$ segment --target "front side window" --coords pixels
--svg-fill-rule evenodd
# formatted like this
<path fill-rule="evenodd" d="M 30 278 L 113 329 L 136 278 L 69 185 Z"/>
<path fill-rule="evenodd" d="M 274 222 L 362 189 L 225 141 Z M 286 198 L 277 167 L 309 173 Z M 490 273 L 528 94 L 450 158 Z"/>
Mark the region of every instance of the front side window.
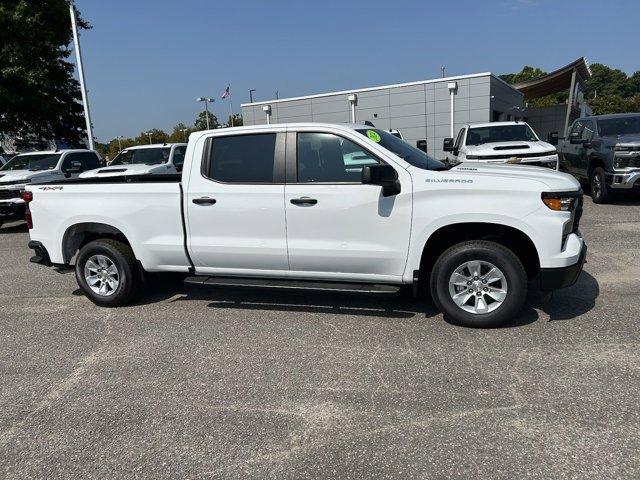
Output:
<path fill-rule="evenodd" d="M 298 182 L 361 183 L 362 170 L 365 165 L 374 165 L 379 163 L 377 159 L 362 147 L 349 140 L 330 133 L 312 133 L 297 133 L 297 166 Z"/>
<path fill-rule="evenodd" d="M 595 134 L 594 129 L 593 122 L 589 121 L 584 121 L 583 123 L 583 127 L 581 135 L 581 139 L 589 141 L 593 140 L 594 132 Z"/>
<path fill-rule="evenodd" d="M 28 170 L 33 171 L 46 170 L 50 170 L 56 167 L 61 156 L 61 154 L 25 154 L 16 156 L 4 165 L 0 170 L 4 171 L 11 170 Z"/>
<path fill-rule="evenodd" d="M 268 134 L 239 135 L 224 137 L 214 137 L 210 142 L 209 158 L 205 173 L 208 178 L 225 183 L 272 183 L 274 176 L 274 168 L 276 133 Z"/>
<path fill-rule="evenodd" d="M 462 145 L 465 129 L 463 127 L 459 132 L 457 137 L 455 141 L 454 147 L 459 150 Z"/>
<path fill-rule="evenodd" d="M 466 145 L 480 145 L 488 143 L 503 142 L 524 141 L 531 142 L 538 141 L 538 139 L 530 127 L 526 124 L 516 124 L 512 125 L 500 125 L 480 127 L 473 127 L 469 129 L 466 140 Z"/>
<path fill-rule="evenodd" d="M 128 165 L 139 164 L 154 165 L 166 163 L 168 162 L 170 154 L 170 147 L 162 147 L 158 148 L 144 148 L 124 150 L 114 158 L 110 165 Z"/>

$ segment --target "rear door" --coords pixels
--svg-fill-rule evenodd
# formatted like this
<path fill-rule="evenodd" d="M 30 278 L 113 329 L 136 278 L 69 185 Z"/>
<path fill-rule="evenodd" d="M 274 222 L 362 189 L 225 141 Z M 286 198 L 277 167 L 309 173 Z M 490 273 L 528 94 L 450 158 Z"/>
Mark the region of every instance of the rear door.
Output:
<path fill-rule="evenodd" d="M 202 162 L 194 158 L 185 196 L 189 249 L 198 273 L 210 273 L 240 275 L 253 275 L 286 274 L 288 268 L 285 227 L 284 194 L 284 149 L 285 133 L 270 130 L 264 132 L 209 136 L 199 140 L 202 144 L 194 149 L 196 155 L 202 151 Z"/>
<path fill-rule="evenodd" d="M 363 166 L 384 162 L 354 138 L 346 138 L 340 134 L 325 131 L 301 130 L 287 133 L 287 184 L 285 188 L 285 202 L 287 225 L 287 236 L 290 268 L 293 276 L 361 280 L 400 277 L 405 269 L 411 223 L 411 180 L 407 171 L 394 165 L 404 190 L 397 196 L 382 197 L 382 187 L 360 183 Z"/>

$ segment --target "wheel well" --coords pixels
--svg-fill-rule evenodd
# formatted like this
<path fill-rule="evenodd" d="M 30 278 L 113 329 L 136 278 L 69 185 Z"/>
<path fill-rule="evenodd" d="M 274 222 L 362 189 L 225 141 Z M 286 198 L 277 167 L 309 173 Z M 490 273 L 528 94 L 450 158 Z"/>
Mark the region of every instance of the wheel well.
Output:
<path fill-rule="evenodd" d="M 111 238 L 130 246 L 129 242 L 125 235 L 118 229 L 110 225 L 99 223 L 88 222 L 74 225 L 68 228 L 63 237 L 62 250 L 64 263 L 69 264 L 74 255 L 83 247 L 90 242 L 98 239 Z"/>
<path fill-rule="evenodd" d="M 471 240 L 489 240 L 500 244 L 511 250 L 521 261 L 530 280 L 538 273 L 540 266 L 538 252 L 532 240 L 523 232 L 515 228 L 499 224 L 483 223 L 461 223 L 446 226 L 441 228 L 432 234 L 424 246 L 420 266 L 420 275 L 422 279 L 426 280 L 430 274 L 434 264 L 443 252 L 452 246 L 461 242 Z"/>

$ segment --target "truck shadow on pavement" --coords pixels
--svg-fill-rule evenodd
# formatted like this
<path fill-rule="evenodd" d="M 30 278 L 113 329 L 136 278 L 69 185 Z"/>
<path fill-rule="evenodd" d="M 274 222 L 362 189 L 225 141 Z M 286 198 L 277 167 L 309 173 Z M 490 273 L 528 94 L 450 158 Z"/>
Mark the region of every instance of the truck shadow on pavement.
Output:
<path fill-rule="evenodd" d="M 403 290 L 397 295 L 387 297 L 351 294 L 258 289 L 242 289 L 227 287 L 206 288 L 187 287 L 182 284 L 181 277 L 164 275 L 151 278 L 146 286 L 143 295 L 135 305 L 142 305 L 166 301 L 170 303 L 197 300 L 208 301 L 207 307 L 214 309 L 236 309 L 250 311 L 271 311 L 291 313 L 307 313 L 402 319 L 421 318 L 430 319 L 441 315 L 430 299 L 414 299 L 409 288 Z M 544 295 L 532 282 L 525 307 L 517 317 L 500 328 L 512 328 L 534 323 L 540 319 L 540 310 L 549 316 L 549 322 L 561 320 L 572 320 L 593 309 L 599 293 L 599 286 L 597 280 L 584 270 L 577 282 L 573 287 L 558 291 L 551 295 Z"/>

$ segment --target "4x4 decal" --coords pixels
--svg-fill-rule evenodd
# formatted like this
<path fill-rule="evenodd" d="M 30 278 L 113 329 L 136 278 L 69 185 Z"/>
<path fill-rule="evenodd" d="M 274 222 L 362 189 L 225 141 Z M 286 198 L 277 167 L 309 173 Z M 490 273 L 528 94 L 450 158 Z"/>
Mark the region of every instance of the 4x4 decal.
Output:
<path fill-rule="evenodd" d="M 38 188 L 40 189 L 38 190 L 49 191 L 61 190 L 64 188 L 61 186 L 43 186 Z"/>

